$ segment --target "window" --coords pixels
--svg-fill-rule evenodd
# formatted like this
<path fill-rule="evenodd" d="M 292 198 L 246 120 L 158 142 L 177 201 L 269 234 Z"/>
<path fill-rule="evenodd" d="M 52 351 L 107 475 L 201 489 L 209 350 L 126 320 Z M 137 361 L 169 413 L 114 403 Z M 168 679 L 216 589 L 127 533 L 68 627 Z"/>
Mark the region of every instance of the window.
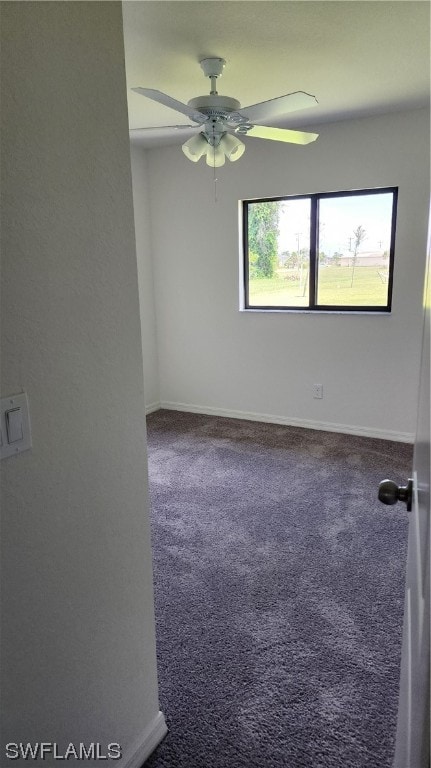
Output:
<path fill-rule="evenodd" d="M 397 198 L 398 188 L 387 188 L 337 192 L 243 201 L 244 280 L 244 309 L 257 309 L 390 312 L 391 307 Z"/>

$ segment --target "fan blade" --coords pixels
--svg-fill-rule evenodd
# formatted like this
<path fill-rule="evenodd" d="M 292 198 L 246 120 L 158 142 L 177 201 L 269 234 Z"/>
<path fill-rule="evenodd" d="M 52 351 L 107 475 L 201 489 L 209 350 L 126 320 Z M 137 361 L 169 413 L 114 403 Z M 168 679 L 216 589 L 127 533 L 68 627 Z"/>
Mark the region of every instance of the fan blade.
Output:
<path fill-rule="evenodd" d="M 304 109 L 318 105 L 316 97 L 301 91 L 282 96 L 247 107 L 241 108 L 236 114 L 254 124 L 262 120 L 265 121 L 274 118 L 283 116 L 287 113 Z"/>
<path fill-rule="evenodd" d="M 188 116 L 194 121 L 198 123 L 204 122 L 207 118 L 204 114 L 173 98 L 157 90 L 140 87 L 136 87 L 131 89 L 135 92 L 145 96 L 168 107 Z"/>
<path fill-rule="evenodd" d="M 277 141 L 304 145 L 314 141 L 318 138 L 318 134 L 278 128 L 262 126 L 254 126 L 245 134 L 248 136 Z"/>
<path fill-rule="evenodd" d="M 185 124 L 183 125 L 174 125 L 154 126 L 150 126 L 137 128 L 133 128 L 129 129 L 130 132 L 137 131 L 150 131 L 171 130 L 196 129 L 200 126 L 189 124 Z"/>

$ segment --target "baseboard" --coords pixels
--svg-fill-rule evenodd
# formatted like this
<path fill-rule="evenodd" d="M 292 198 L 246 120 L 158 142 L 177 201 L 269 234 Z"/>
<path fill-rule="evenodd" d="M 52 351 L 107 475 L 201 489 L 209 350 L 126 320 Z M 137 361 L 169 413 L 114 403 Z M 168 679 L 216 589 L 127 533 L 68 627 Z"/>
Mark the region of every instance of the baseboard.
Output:
<path fill-rule="evenodd" d="M 165 736 L 168 731 L 163 713 L 159 711 L 157 715 L 145 730 L 141 736 L 128 752 L 124 756 L 117 768 L 142 768 L 143 764 Z"/>
<path fill-rule="evenodd" d="M 275 415 L 240 411 L 174 402 L 162 401 L 159 407 L 164 409 L 218 416 L 298 427 L 309 429 L 340 433 L 407 443 L 414 443 L 414 433 L 395 432 L 395 431 L 335 423 L 285 417 Z"/>
<path fill-rule="evenodd" d="M 160 409 L 162 407 L 161 406 L 160 402 L 154 402 L 154 403 L 147 404 L 145 409 L 146 415 L 147 415 Z"/>

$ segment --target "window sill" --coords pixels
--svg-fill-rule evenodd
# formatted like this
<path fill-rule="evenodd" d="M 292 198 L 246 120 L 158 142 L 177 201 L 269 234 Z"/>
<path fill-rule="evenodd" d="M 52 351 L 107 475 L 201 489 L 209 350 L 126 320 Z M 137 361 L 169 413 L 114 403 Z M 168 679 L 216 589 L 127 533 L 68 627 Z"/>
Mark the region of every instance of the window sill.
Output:
<path fill-rule="evenodd" d="M 370 310 L 338 310 L 334 309 L 326 310 L 314 309 L 312 310 L 307 308 L 299 309 L 260 308 L 240 308 L 239 313 L 266 314 L 296 314 L 319 315 L 340 315 L 347 316 L 354 315 L 356 316 L 361 315 L 381 317 L 384 316 L 391 316 L 391 311 L 389 310 L 376 311 Z"/>

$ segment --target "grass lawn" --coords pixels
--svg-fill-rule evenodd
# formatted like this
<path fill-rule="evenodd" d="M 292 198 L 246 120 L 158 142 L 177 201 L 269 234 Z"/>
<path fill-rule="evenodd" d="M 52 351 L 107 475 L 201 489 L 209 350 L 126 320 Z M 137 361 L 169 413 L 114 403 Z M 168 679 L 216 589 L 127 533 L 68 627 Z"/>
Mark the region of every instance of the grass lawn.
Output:
<path fill-rule="evenodd" d="M 319 269 L 318 303 L 327 305 L 346 306 L 385 306 L 387 302 L 387 282 L 382 279 L 385 270 L 376 266 L 356 266 L 354 274 L 353 284 L 351 288 L 352 272 L 352 267 L 327 266 Z M 305 270 L 301 281 L 296 276 L 293 270 L 281 270 L 272 278 L 259 278 L 250 280 L 250 290 L 249 301 L 251 306 L 281 306 L 306 307 L 308 303 L 308 274 Z"/>

